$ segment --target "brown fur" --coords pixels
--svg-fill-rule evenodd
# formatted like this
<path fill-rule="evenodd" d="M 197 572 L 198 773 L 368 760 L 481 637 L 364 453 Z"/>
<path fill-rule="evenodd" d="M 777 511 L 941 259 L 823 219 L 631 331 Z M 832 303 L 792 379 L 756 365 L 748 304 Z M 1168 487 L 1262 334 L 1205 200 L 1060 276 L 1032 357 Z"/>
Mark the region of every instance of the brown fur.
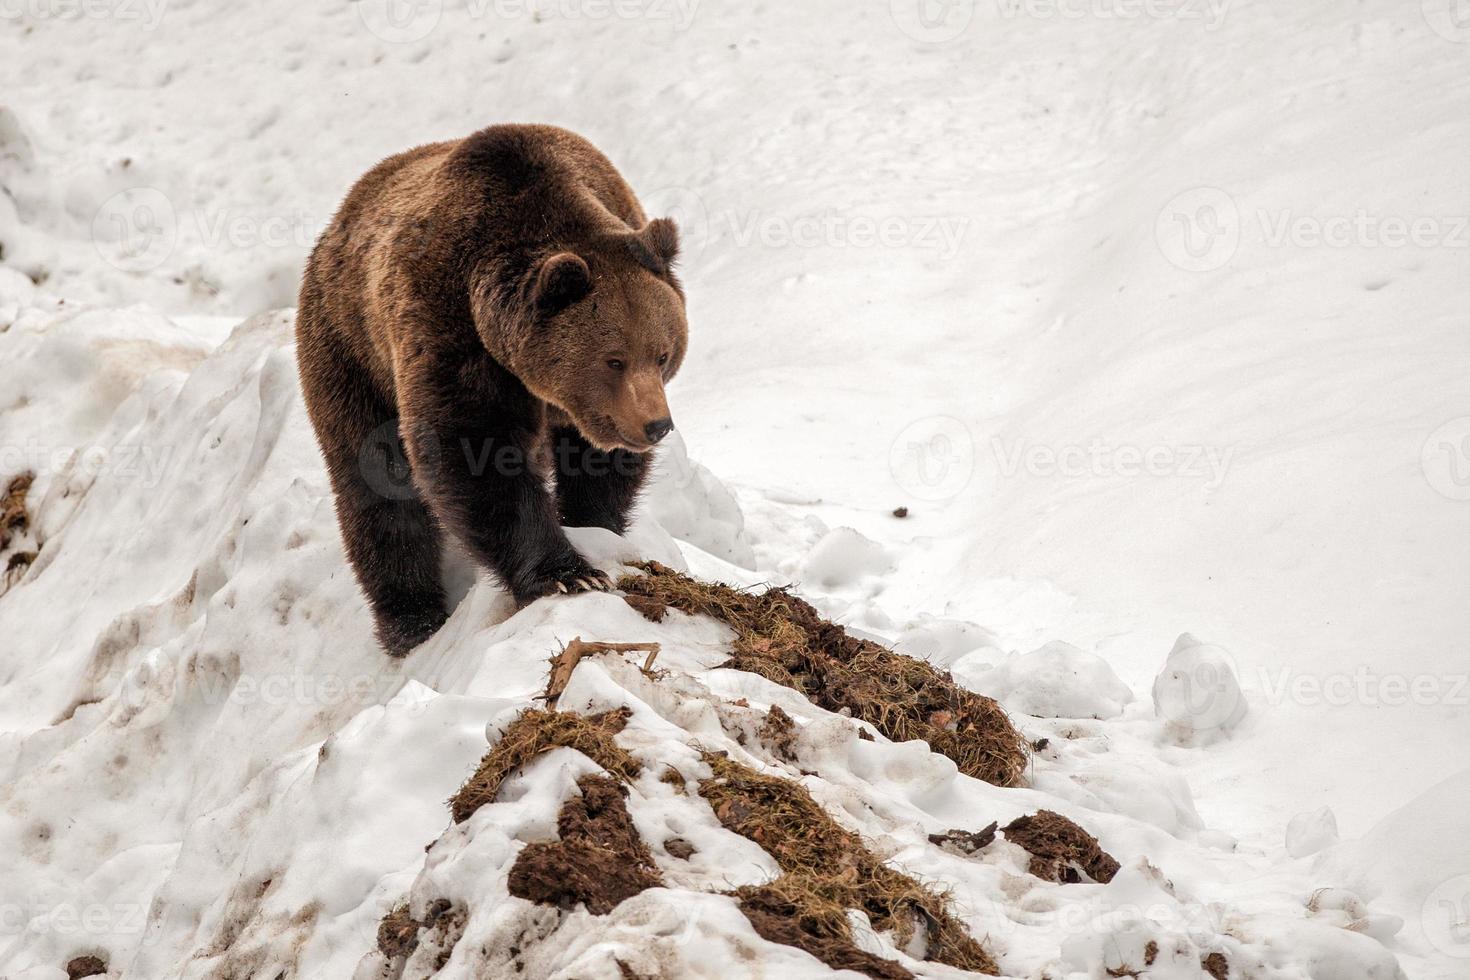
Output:
<path fill-rule="evenodd" d="M 441 530 L 457 535 L 477 561 L 498 575 L 520 604 L 550 592 L 605 587 L 607 581 L 569 544 L 559 524 L 624 530 L 653 444 L 671 425 L 663 388 L 681 364 L 688 339 L 682 290 L 671 269 L 677 248 L 677 231 L 668 219 L 648 221 L 632 192 L 608 160 L 586 140 L 554 126 L 494 126 L 461 140 L 428 145 L 388 158 L 359 179 L 315 248 L 303 279 L 297 325 L 299 366 L 306 404 L 328 465 L 347 554 L 374 610 L 379 638 L 389 652 L 401 656 L 435 631 L 447 615 L 438 575 Z"/>

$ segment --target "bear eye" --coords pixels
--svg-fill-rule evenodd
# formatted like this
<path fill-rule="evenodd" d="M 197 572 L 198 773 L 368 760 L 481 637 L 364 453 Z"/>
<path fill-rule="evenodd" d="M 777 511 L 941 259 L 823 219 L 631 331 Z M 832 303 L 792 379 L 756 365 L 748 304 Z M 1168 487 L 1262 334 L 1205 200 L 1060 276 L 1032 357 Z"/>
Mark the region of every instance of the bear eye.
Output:
<path fill-rule="evenodd" d="M 663 353 L 658 357 L 657 362 L 657 366 L 664 366 L 668 362 L 669 356 L 667 353 Z"/>
<path fill-rule="evenodd" d="M 622 360 L 614 358 L 615 359 L 610 359 L 606 362 L 609 367 L 615 371 L 619 371 L 623 370 L 625 366 Z"/>

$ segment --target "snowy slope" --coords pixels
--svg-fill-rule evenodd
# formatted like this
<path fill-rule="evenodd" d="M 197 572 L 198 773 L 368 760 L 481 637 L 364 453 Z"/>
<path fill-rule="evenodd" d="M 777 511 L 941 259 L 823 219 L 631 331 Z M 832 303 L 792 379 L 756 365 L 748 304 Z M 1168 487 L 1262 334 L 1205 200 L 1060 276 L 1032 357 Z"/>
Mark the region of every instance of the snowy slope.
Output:
<path fill-rule="evenodd" d="M 1102 910 L 1156 906 L 1134 895 L 1010 894 L 1018 867 L 960 866 L 924 843 L 925 834 L 1051 806 L 1091 827 L 1127 866 L 1146 856 L 1176 883 L 1169 927 L 1197 942 L 1228 935 L 1281 976 L 1364 976 L 1381 947 L 1335 927 L 1364 916 L 1308 902 L 1317 887 L 1344 886 L 1405 926 L 1369 920 L 1412 976 L 1466 976 L 1468 959 L 1446 916 L 1470 894 L 1464 839 L 1470 721 L 1466 607 L 1466 306 L 1467 36 L 1435 2 L 1164 4 L 949 4 L 947 22 L 919 21 L 907 5 L 638 4 L 619 8 L 425 3 L 404 23 L 375 0 L 331 7 L 175 3 L 111 5 L 86 18 L 34 3 L 0 20 L 0 317 L 0 478 L 34 468 L 38 564 L 0 600 L 0 765 L 6 773 L 0 974 L 51 976 L 76 947 L 98 945 L 138 977 L 260 971 L 252 950 L 305 976 L 348 976 L 371 945 L 380 914 L 428 873 L 422 849 L 447 828 L 442 801 L 485 749 L 484 726 L 542 689 L 546 657 L 570 636 L 664 641 L 663 664 L 723 696 L 769 705 L 780 692 L 702 670 L 721 659 L 719 638 L 646 623 L 603 596 L 538 606 L 509 620 L 505 597 L 455 568 L 465 598 L 444 634 L 402 666 L 371 650 L 364 607 L 342 563 L 323 477 L 296 392 L 287 313 L 240 319 L 288 305 L 309 244 L 352 178 L 385 153 L 506 119 L 543 119 L 583 131 L 610 154 L 651 206 L 682 221 L 695 344 L 672 396 L 683 440 L 717 475 L 676 466 L 632 540 L 579 538 L 604 561 L 655 556 L 712 577 L 793 580 L 828 614 L 942 664 L 1020 712 L 1069 710 L 1069 671 L 1098 665 L 1046 644 L 1063 640 L 1101 656 L 1118 676 L 1089 675 L 1121 713 L 1086 723 L 1017 719 L 1074 749 L 1038 756 L 1031 792 L 990 790 L 903 746 L 837 745 L 819 710 L 790 703 L 827 761 L 813 781 L 869 802 L 852 822 L 910 867 L 952 884 L 1009 972 L 1083 970 Z M 1232 658 L 1250 710 L 1228 736 L 1184 749 L 1154 715 L 1150 684 L 1186 629 Z M 609 665 L 587 665 L 577 678 L 590 704 L 634 703 L 639 752 L 678 752 L 659 697 Z M 492 822 L 510 840 L 544 831 L 582 762 L 550 758 L 526 774 L 528 803 Z M 709 897 L 679 955 L 721 975 L 728 943 L 757 943 L 731 906 Z M 554 968 L 594 970 L 600 937 L 694 903 L 680 890 L 628 925 L 588 923 Z M 1287 820 L 1328 804 L 1345 844 L 1296 857 L 1286 853 Z M 687 803 L 676 817 L 714 836 L 709 869 L 756 859 Z M 675 804 L 640 785 L 634 818 L 659 821 Z M 101 928 L 67 926 L 58 911 L 108 908 Z M 506 846 L 476 835 L 467 861 L 504 861 Z M 1212 904 L 1251 921 L 1180 925 Z M 773 973 L 796 969 L 789 950 L 764 945 Z"/>

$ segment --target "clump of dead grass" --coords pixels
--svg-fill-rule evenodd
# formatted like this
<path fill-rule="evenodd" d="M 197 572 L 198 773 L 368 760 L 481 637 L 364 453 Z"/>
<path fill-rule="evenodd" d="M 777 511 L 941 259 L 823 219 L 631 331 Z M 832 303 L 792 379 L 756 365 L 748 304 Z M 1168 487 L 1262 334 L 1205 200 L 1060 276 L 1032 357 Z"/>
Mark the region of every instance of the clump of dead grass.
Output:
<path fill-rule="evenodd" d="M 802 786 L 790 780 L 762 773 L 719 754 L 705 753 L 704 759 L 714 774 L 698 786 L 724 827 L 758 844 L 772 856 L 785 873 L 773 882 L 740 888 L 735 893 L 752 924 L 766 938 L 803 948 L 836 969 L 853 968 L 877 977 L 906 977 L 911 975 L 895 962 L 868 955 L 854 946 L 846 909 L 863 910 L 876 930 L 892 932 L 898 945 L 905 946 L 921 928 L 925 930 L 927 959 L 994 976 L 999 970 L 991 957 L 950 912 L 946 897 L 883 863 L 858 836 L 833 820 Z"/>
<path fill-rule="evenodd" d="M 591 716 L 543 709 L 526 709 L 512 722 L 498 742 L 483 758 L 477 769 L 449 801 L 454 822 L 463 822 L 482 806 L 492 801 L 505 778 L 517 768 L 543 752 L 559 747 L 576 749 L 622 780 L 632 780 L 641 772 L 641 764 L 617 744 L 613 737 L 624 728 L 632 712 L 625 707 Z"/>
<path fill-rule="evenodd" d="M 653 561 L 637 565 L 647 574 L 624 576 L 619 583 L 630 605 L 652 621 L 661 620 L 667 608 L 718 619 L 735 630 L 734 654 L 727 666 L 752 672 L 797 690 L 822 707 L 864 719 L 893 741 L 920 739 L 955 762 L 962 772 L 1002 787 L 1021 784 L 1027 764 L 1026 743 L 997 702 L 957 686 L 947 673 L 870 641 L 850 636 L 843 628 L 820 617 L 812 606 L 781 587 L 754 594 L 722 584 L 700 582 Z"/>

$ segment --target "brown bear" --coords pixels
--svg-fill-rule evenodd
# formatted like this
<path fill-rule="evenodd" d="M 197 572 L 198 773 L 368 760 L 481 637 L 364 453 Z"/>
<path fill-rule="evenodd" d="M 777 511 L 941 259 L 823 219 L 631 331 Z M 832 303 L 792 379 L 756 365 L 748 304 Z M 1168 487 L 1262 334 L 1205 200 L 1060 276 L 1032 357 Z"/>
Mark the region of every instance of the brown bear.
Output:
<path fill-rule="evenodd" d="M 687 328 L 683 291 L 672 270 L 678 235 L 670 219 L 648 220 L 632 191 L 608 159 L 584 138 L 550 125 L 499 125 L 459 140 L 418 147 L 382 161 L 357 182 L 312 251 L 301 286 L 297 324 L 298 360 L 306 405 L 328 466 L 347 555 L 374 611 L 378 639 L 390 654 L 402 656 L 436 631 L 448 615 L 439 575 L 442 531 L 453 533 L 477 562 L 496 574 L 520 605 L 545 594 L 609 588 L 611 583 L 572 547 L 561 525 L 624 529 L 655 444 L 673 428 L 664 389 L 686 356 Z"/>

